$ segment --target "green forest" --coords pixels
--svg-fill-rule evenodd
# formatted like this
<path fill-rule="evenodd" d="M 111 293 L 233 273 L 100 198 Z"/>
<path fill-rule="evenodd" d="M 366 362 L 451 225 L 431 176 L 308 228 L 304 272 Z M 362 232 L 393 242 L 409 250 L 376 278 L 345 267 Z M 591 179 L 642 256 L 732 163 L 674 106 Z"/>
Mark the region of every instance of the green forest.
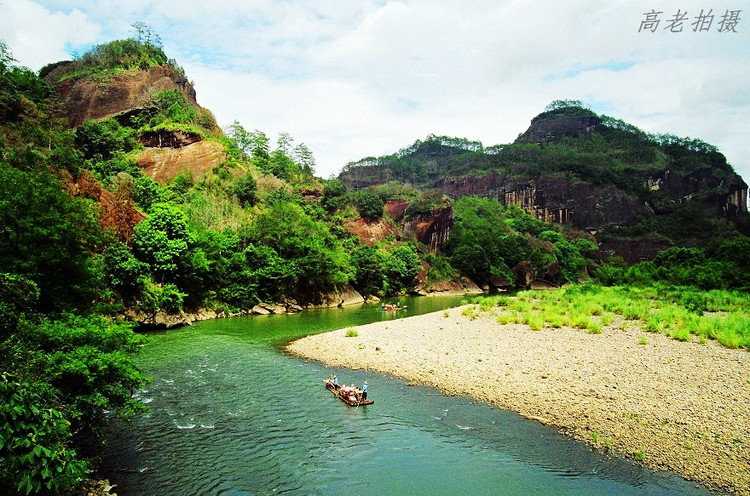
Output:
<path fill-rule="evenodd" d="M 136 37 L 100 45 L 70 63 L 49 65 L 37 73 L 16 64 L 10 48 L 0 41 L 0 491 L 4 494 L 73 494 L 92 473 L 106 424 L 114 416 L 127 419 L 146 410 L 131 394 L 149 381 L 133 360 L 147 335 L 133 331 L 137 323 L 126 315 L 178 314 L 208 309 L 228 315 L 244 312 L 260 302 L 318 305 L 335 292 L 351 287 L 365 297 L 385 298 L 410 292 L 420 276 L 427 286 L 468 277 L 481 287 L 502 279 L 511 289 L 523 286 L 513 269 L 522 261 L 559 286 L 586 282 L 597 285 L 690 288 L 690 295 L 713 289 L 744 297 L 748 290 L 750 239 L 736 228 L 701 245 L 671 247 L 652 259 L 628 266 L 621 258 L 603 260 L 590 233 L 542 222 L 518 207 L 505 206 L 495 199 L 474 197 L 448 198 L 429 186 L 430 165 L 404 153 L 389 159 L 395 174 L 388 180 L 355 191 L 338 178 L 316 178 L 313 152 L 286 132 L 274 140 L 259 130 L 247 130 L 236 121 L 222 132 L 210 112 L 191 103 L 177 90 L 154 91 L 148 105 L 123 117 L 91 120 L 71 129 L 65 117 L 62 100 L 49 81 L 91 77 L 104 85 L 111 76 L 163 65 L 185 72 L 163 52 L 158 37 L 140 25 Z M 441 149 L 454 165 L 439 170 L 447 175 L 470 169 L 552 163 L 596 174 L 596 181 L 623 182 L 621 163 L 638 162 L 634 157 L 660 153 L 650 143 L 627 135 L 619 152 L 593 168 L 579 157 L 605 147 L 601 142 L 559 144 L 540 150 L 528 144 L 487 151 L 477 142 L 447 143 L 430 139 L 414 145 L 422 154 Z M 184 172 L 166 184 L 159 184 L 136 165 L 145 138 L 162 131 L 177 132 L 221 145 L 227 159 L 200 178 Z M 405 222 L 447 205 L 454 211 L 454 223 L 447 244 L 432 252 L 387 215 L 386 204 L 406 201 Z M 356 220 L 390 226 L 394 233 L 368 245 L 345 227 Z M 702 313 L 710 302 L 698 296 L 682 301 L 689 310 Z M 716 149 L 698 142 L 691 153 L 716 154 Z M 750 347 L 749 332 L 733 346 Z M 681 151 L 685 142 L 671 144 Z"/>

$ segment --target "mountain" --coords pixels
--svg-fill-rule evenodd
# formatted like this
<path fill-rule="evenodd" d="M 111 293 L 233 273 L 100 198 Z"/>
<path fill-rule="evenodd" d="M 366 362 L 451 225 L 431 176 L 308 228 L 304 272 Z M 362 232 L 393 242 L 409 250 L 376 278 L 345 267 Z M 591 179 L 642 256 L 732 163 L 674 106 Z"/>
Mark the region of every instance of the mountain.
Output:
<path fill-rule="evenodd" d="M 346 165 L 338 178 L 350 188 L 360 189 L 394 180 L 409 183 L 421 189 L 436 189 L 454 199 L 471 195 L 497 199 L 505 205 L 517 205 L 541 220 L 569 226 L 595 234 L 603 248 L 632 262 L 645 257 L 650 258 L 661 249 L 673 245 L 700 245 L 725 229 L 734 229 L 736 225 L 747 232 L 747 185 L 714 146 L 699 140 L 666 135 L 650 135 L 629 124 L 607 116 L 600 116 L 575 101 L 557 101 L 533 119 L 528 129 L 512 144 L 484 147 L 480 142 L 431 135 L 392 155 L 376 158 L 370 157 Z"/>

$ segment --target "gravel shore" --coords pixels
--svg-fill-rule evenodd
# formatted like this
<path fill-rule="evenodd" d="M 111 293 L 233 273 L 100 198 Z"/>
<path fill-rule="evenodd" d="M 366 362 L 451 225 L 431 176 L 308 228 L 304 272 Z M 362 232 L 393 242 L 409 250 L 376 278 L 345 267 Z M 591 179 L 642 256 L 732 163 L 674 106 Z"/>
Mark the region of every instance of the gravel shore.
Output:
<path fill-rule="evenodd" d="M 624 454 L 655 470 L 671 470 L 716 490 L 750 496 L 750 352 L 728 349 L 715 343 L 679 342 L 664 335 L 644 332 L 630 323 L 615 323 L 596 335 L 569 328 L 535 331 L 524 325 L 500 325 L 493 313 L 467 313 L 469 305 L 447 311 L 355 327 L 358 336 L 346 337 L 347 329 L 306 337 L 288 345 L 289 353 L 332 366 L 376 371 L 434 387 L 449 395 L 465 395 L 511 410 L 555 428 L 600 449 Z"/>

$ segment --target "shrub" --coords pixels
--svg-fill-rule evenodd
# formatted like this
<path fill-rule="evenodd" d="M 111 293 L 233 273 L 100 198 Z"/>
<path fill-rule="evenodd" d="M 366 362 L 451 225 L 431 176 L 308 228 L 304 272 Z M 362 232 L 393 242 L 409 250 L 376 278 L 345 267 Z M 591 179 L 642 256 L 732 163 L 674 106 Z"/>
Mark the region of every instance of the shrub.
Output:
<path fill-rule="evenodd" d="M 3 373 L 0 377 L 0 423 L 6 427 L 0 432 L 0 442 L 2 457 L 0 464 L 0 490 L 5 494 L 65 494 L 72 490 L 90 471 L 87 462 L 79 459 L 76 451 L 67 446 L 72 435 L 70 424 L 61 411 L 55 408 L 45 408 L 45 405 L 52 404 L 53 400 L 50 395 L 37 385 L 11 380 Z"/>
<path fill-rule="evenodd" d="M 114 119 L 99 120 L 88 120 L 76 128 L 75 135 L 75 142 L 79 150 L 83 152 L 84 158 L 90 159 L 94 158 L 105 161 L 111 158 L 118 152 L 126 153 L 131 151 L 138 146 L 132 129 L 123 127 Z"/>
<path fill-rule="evenodd" d="M 258 199 L 257 196 L 257 182 L 251 173 L 246 173 L 238 178 L 234 184 L 230 187 L 230 193 L 236 197 L 243 206 L 248 207 L 255 205 Z"/>
<path fill-rule="evenodd" d="M 369 220 L 375 220 L 383 216 L 384 203 L 381 197 L 372 191 L 370 190 L 364 190 L 357 193 L 355 197 L 355 204 L 360 216 L 364 219 Z"/>

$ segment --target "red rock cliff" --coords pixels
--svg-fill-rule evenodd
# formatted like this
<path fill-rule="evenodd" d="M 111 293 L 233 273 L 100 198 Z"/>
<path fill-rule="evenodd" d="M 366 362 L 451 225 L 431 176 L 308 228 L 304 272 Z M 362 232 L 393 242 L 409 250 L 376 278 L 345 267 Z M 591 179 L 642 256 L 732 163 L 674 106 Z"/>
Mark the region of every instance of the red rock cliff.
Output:
<path fill-rule="evenodd" d="M 57 90 L 65 104 L 71 127 L 75 127 L 90 119 L 110 117 L 122 112 L 146 105 L 154 93 L 165 90 L 176 89 L 183 93 L 190 103 L 197 106 L 195 90 L 186 77 L 169 65 L 156 66 L 146 70 L 128 71 L 109 76 L 104 80 L 90 77 L 70 78 L 55 83 L 55 76 L 66 72 L 64 63 L 46 77 Z"/>

